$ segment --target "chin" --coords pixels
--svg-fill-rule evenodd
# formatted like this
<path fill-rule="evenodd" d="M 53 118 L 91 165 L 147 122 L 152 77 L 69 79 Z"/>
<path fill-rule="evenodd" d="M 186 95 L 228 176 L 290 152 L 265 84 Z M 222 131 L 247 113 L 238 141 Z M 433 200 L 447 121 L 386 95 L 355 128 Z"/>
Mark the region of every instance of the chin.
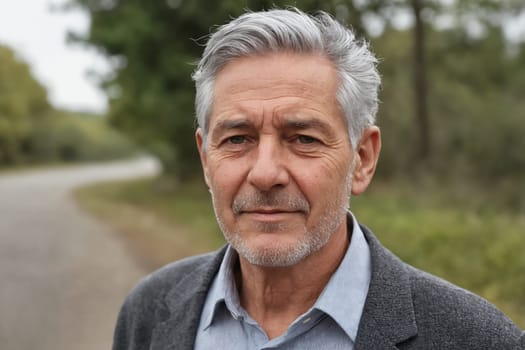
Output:
<path fill-rule="evenodd" d="M 323 242 L 305 239 L 291 243 L 279 242 L 278 237 L 269 237 L 267 242 L 258 242 L 261 244 L 251 244 L 242 239 L 237 236 L 230 240 L 230 244 L 238 253 L 243 258 L 253 265 L 267 267 L 287 267 L 292 266 L 302 261 L 315 252 L 324 246 Z"/>

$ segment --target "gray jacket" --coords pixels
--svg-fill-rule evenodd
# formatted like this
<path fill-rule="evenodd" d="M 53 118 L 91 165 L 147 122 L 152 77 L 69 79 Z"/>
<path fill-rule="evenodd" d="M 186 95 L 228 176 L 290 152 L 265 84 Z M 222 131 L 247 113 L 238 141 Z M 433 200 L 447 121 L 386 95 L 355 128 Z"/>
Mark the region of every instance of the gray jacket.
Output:
<path fill-rule="evenodd" d="M 470 349 L 525 350 L 525 334 L 502 313 L 482 298 L 404 263 L 382 246 L 370 231 L 362 227 L 371 250 L 372 268 L 371 282 L 355 344 L 355 350 L 435 349 L 460 350 Z M 128 296 L 121 310 L 115 330 L 113 350 L 157 350 L 172 349 L 189 350 L 193 349 L 195 337 L 207 291 L 218 270 L 225 251 L 225 247 L 218 252 L 190 258 L 170 264 L 145 278 Z"/>

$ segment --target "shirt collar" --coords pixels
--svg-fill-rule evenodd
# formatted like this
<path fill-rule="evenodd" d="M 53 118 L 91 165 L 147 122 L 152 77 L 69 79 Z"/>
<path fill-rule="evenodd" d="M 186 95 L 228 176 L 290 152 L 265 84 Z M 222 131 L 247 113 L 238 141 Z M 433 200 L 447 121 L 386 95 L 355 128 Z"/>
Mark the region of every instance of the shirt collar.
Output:
<path fill-rule="evenodd" d="M 364 235 L 353 214 L 349 212 L 347 217 L 349 230 L 352 229 L 351 242 L 340 265 L 331 278 L 313 307 L 327 314 L 334 319 L 353 341 L 355 341 L 370 282 L 371 272 L 370 251 Z M 218 310 L 225 304 L 228 311 L 236 318 L 244 313 L 240 303 L 234 276 L 235 266 L 238 262 L 238 256 L 235 250 L 229 246 L 222 262 L 218 273 L 209 291 L 203 312 L 204 320 L 203 329 L 208 328 L 212 323 Z"/>
<path fill-rule="evenodd" d="M 334 319 L 353 341 L 355 341 L 360 321 L 368 292 L 371 275 L 371 259 L 368 244 L 361 229 L 352 213 L 348 213 L 348 230 L 352 229 L 351 241 L 346 253 L 340 265 L 331 278 L 316 302 L 313 307 L 318 309 L 324 312 Z"/>
<path fill-rule="evenodd" d="M 234 318 L 241 314 L 242 310 L 239 299 L 238 293 L 236 288 L 234 272 L 235 270 L 235 266 L 238 262 L 238 253 L 230 246 L 228 246 L 224 257 L 219 269 L 219 271 L 209 291 L 203 312 L 204 318 L 205 316 L 204 329 L 208 328 L 212 323 L 216 314 L 224 302 L 227 308 Z"/>

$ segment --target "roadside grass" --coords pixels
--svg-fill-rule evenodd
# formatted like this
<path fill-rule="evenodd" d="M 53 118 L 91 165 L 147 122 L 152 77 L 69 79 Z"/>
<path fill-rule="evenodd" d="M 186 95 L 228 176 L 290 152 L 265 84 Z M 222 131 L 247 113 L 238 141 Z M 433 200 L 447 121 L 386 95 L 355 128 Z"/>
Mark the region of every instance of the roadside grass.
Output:
<path fill-rule="evenodd" d="M 523 328 L 525 323 L 525 214 L 496 207 L 463 186 L 447 188 L 431 186 L 416 189 L 410 184 L 403 184 L 380 182 L 373 185 L 365 195 L 352 198 L 351 209 L 359 220 L 373 230 L 382 242 L 386 246 L 408 263 L 446 279 L 460 286 L 473 291 L 494 303 Z M 76 193 L 81 205 L 115 227 L 138 259 L 152 269 L 174 260 L 215 249 L 225 243 L 216 224 L 209 195 L 203 183 L 197 182 L 169 188 L 162 181 L 149 179 L 96 185 L 81 189 Z"/>
<path fill-rule="evenodd" d="M 484 297 L 498 306 L 524 329 L 525 322 L 525 213 L 492 206 L 483 196 L 472 193 L 468 195 L 469 190 L 464 186 L 445 188 L 416 188 L 407 184 L 375 184 L 367 194 L 352 199 L 351 208 L 360 222 L 364 223 L 376 233 L 382 243 L 402 259 L 412 265 L 441 277 Z"/>
<path fill-rule="evenodd" d="M 180 186 L 175 189 L 164 180 L 154 179 L 141 179 L 137 180 L 102 183 L 81 188 L 75 192 L 75 196 L 79 201 L 80 205 L 109 224 L 116 228 L 138 261 L 147 268 L 152 270 L 170 262 L 188 256 L 211 251 L 223 245 L 225 241 L 214 219 L 214 215 L 208 192 L 203 184 L 197 182 Z"/>

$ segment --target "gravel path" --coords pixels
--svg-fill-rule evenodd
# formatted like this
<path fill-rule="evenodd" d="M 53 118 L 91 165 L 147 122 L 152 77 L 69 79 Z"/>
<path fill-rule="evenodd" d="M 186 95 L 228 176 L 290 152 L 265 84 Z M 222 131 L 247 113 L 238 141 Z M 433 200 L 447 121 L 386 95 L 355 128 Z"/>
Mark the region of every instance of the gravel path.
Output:
<path fill-rule="evenodd" d="M 152 175 L 158 171 L 158 165 L 151 159 L 142 158 L 134 161 L 109 163 L 68 168 L 0 175 L 0 348 L 4 350 L 57 350 L 110 349 L 113 329 L 118 310 L 127 292 L 146 272 L 136 264 L 117 237 L 109 228 L 81 211 L 76 205 L 71 195 L 72 190 L 79 186 L 99 181 Z"/>

